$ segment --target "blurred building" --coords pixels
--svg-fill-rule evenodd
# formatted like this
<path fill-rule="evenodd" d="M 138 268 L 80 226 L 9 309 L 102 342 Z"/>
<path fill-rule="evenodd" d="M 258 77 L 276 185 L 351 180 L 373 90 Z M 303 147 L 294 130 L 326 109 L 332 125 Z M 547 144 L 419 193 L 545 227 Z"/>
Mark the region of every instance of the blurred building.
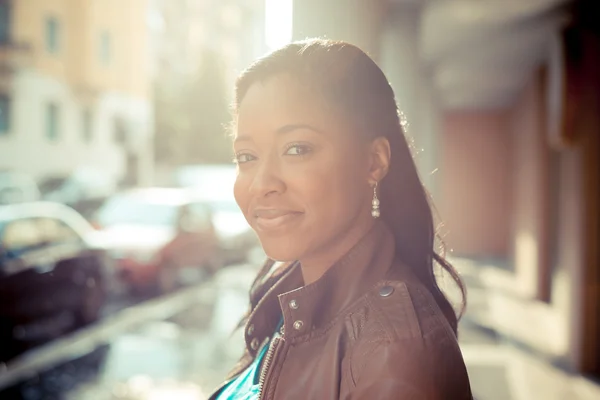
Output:
<path fill-rule="evenodd" d="M 511 1 L 338 0 L 326 2 L 306 0 L 294 2 L 294 39 L 319 36 L 351 41 L 369 52 L 382 65 L 396 92 L 398 102 L 409 122 L 408 133 L 414 140 L 417 162 L 422 178 L 433 195 L 448 232 L 445 238 L 455 256 L 473 260 L 490 300 L 485 314 L 477 320 L 521 344 L 574 370 L 600 375 L 600 219 L 598 208 L 600 201 L 600 39 L 597 9 L 586 1 L 575 3 L 561 0 Z"/>
<path fill-rule="evenodd" d="M 151 0 L 149 18 L 153 48 L 152 73 L 154 85 L 156 182 L 167 182 L 174 166 L 184 164 L 226 162 L 230 160 L 231 144 L 223 129 L 230 119 L 229 106 L 232 102 L 233 88 L 237 75 L 255 59 L 266 51 L 264 28 L 264 0 Z"/>
<path fill-rule="evenodd" d="M 236 76 L 255 59 L 266 52 L 264 29 L 265 0 L 150 0 L 150 23 L 154 52 L 152 75 L 173 74 L 185 77 L 197 73 L 206 50 L 217 54 L 223 62 L 226 81 L 233 87 Z"/>
<path fill-rule="evenodd" d="M 151 180 L 152 166 L 152 113 L 150 99 L 148 38 L 146 22 L 146 0 L 66 0 L 20 1 L 1 0 L 0 5 L 0 168 L 12 169 L 26 172 L 38 177 L 67 174 L 77 167 L 99 168 L 131 183 L 143 183 Z"/>

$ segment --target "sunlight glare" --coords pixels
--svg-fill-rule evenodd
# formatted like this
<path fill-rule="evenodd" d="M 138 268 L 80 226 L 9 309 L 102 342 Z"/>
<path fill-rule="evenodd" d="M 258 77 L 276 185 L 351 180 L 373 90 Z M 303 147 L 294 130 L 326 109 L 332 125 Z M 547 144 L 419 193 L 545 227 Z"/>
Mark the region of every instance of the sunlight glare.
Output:
<path fill-rule="evenodd" d="M 271 50 L 279 48 L 291 42 L 292 38 L 292 26 L 293 4 L 293 0 L 265 0 L 265 40 L 268 47 Z"/>

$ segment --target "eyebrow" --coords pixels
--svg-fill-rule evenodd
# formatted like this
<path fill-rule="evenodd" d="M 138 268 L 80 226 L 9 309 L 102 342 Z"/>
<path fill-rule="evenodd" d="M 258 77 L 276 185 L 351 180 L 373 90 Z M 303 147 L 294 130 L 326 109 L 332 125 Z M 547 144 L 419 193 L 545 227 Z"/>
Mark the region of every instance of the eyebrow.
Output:
<path fill-rule="evenodd" d="M 302 123 L 296 124 L 289 124 L 279 127 L 275 132 L 276 134 L 281 135 L 289 133 L 298 130 L 303 129 L 310 130 L 317 133 L 321 134 L 324 132 L 319 129 L 311 125 Z M 252 138 L 248 135 L 241 134 L 243 135 L 237 135 L 234 141 L 235 142 L 252 141 Z"/>

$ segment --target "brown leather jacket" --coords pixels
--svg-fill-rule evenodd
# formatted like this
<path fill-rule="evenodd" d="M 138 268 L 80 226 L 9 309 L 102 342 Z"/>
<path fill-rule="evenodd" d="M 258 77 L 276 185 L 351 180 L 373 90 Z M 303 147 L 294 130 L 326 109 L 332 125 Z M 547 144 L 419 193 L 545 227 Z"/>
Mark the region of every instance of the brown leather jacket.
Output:
<path fill-rule="evenodd" d="M 275 285 L 263 296 L 251 313 L 245 328 L 246 352 L 228 377 L 232 379 L 249 365 L 276 328 L 283 314 L 283 336 L 272 341 L 263 362 L 260 379 L 261 399 L 370 399 L 446 399 L 459 400 L 472 398 L 467 372 L 455 335 L 429 291 L 413 277 L 409 269 L 394 259 L 394 242 L 392 234 L 383 222 L 377 222 L 372 230 L 342 259 L 333 266 L 317 281 L 303 287 L 302 275 L 298 262 L 287 266 Z"/>

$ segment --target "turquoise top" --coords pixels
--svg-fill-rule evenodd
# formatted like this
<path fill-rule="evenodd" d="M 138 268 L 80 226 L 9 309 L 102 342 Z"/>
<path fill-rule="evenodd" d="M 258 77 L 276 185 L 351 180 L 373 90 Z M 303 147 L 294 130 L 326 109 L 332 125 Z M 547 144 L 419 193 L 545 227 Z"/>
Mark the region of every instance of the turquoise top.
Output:
<path fill-rule="evenodd" d="M 257 355 L 252 364 L 235 379 L 232 381 L 217 395 L 216 400 L 257 400 L 259 395 L 260 388 L 259 384 L 260 372 L 260 366 L 269 346 L 265 345 Z M 281 322 L 271 340 L 276 336 L 283 322 Z"/>

